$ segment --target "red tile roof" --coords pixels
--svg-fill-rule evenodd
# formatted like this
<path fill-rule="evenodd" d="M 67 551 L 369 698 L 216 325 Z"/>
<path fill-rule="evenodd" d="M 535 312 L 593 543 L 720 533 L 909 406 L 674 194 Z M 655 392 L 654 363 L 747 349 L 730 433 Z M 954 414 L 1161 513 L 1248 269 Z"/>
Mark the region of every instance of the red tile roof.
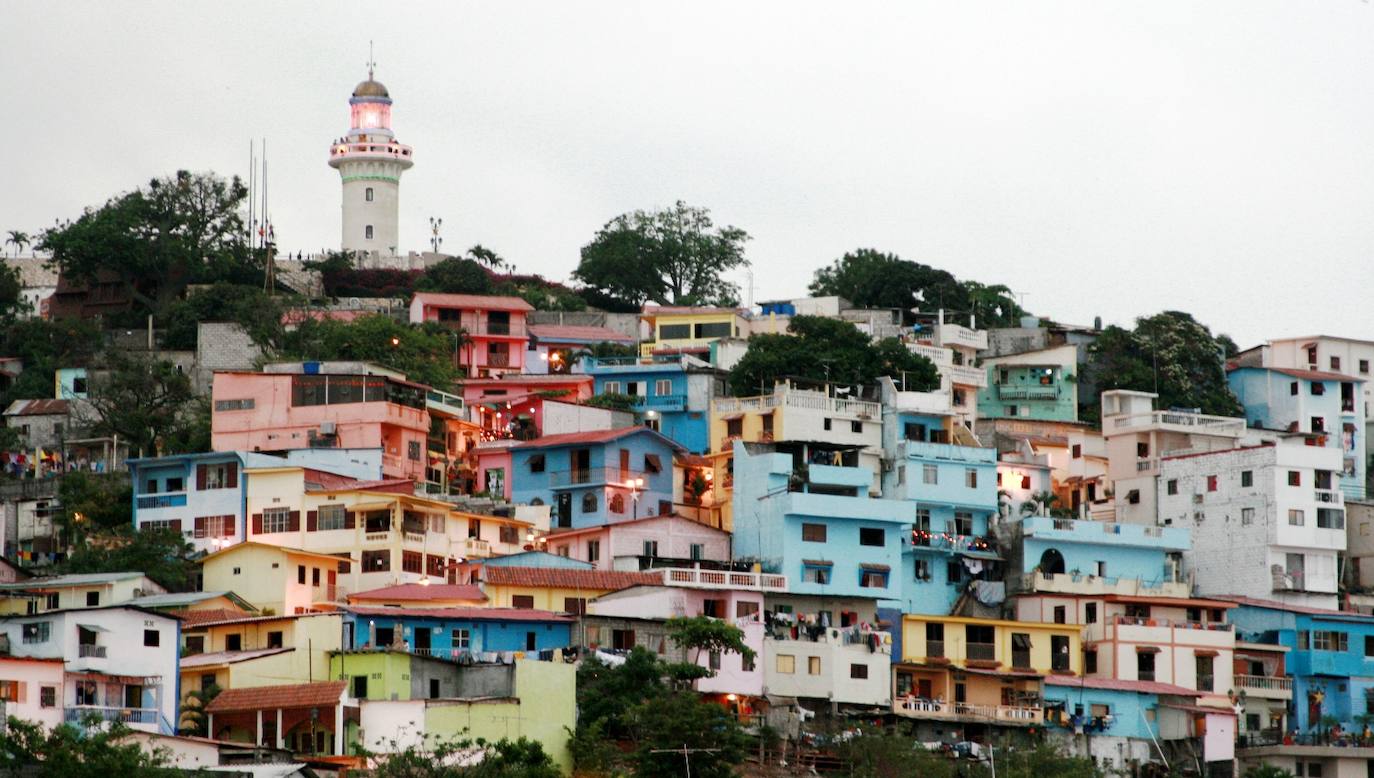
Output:
<path fill-rule="evenodd" d="M 1172 684 L 1150 681 L 1136 681 L 1105 678 L 1052 675 L 1044 677 L 1044 684 L 1063 687 L 1083 688 L 1195 697 L 1203 696 L 1201 692 Z"/>
<path fill-rule="evenodd" d="M 348 611 L 363 616 L 386 616 L 400 619 L 417 618 L 429 618 L 451 620 L 492 621 L 516 621 L 561 622 L 574 621 L 573 617 L 548 611 L 529 609 L 472 607 L 402 608 L 378 606 L 349 606 Z"/>
<path fill-rule="evenodd" d="M 628 343 L 636 341 L 633 337 L 605 327 L 595 326 L 561 325 L 544 325 L 529 325 L 528 329 L 531 335 L 542 340 L 557 342 L 564 341 L 591 342 L 615 342 Z"/>
<path fill-rule="evenodd" d="M 513 386 L 543 384 L 565 384 L 572 385 L 594 383 L 594 376 L 583 374 L 568 375 L 564 374 L 518 374 L 509 376 L 466 379 L 462 382 L 464 387 Z"/>
<path fill-rule="evenodd" d="M 250 618 L 254 618 L 253 614 L 231 609 L 206 609 L 204 610 L 184 610 L 172 611 L 172 613 L 182 618 L 183 629 L 198 626 L 203 624 L 229 622 Z"/>
<path fill-rule="evenodd" d="M 18 416 L 51 415 L 67 414 L 69 409 L 69 401 L 62 399 L 28 399 L 24 400 L 15 400 L 5 412 L 5 415 Z"/>
<path fill-rule="evenodd" d="M 660 585 L 664 582 L 662 573 L 609 571 L 561 568 L 507 567 L 485 565 L 482 569 L 482 577 L 488 584 L 556 588 L 576 588 L 594 590 L 617 590 L 639 585 Z"/>
<path fill-rule="evenodd" d="M 1237 595 L 1222 594 L 1214 597 L 1244 605 L 1304 614 L 1346 619 L 1370 619 L 1374 617 L 1354 611 L 1344 611 L 1289 604 L 1284 602 Z"/>
<path fill-rule="evenodd" d="M 414 295 L 414 300 L 426 305 L 481 310 L 497 310 L 534 311 L 534 307 L 521 298 L 512 296 L 486 296 L 480 295 L 421 292 Z"/>
<path fill-rule="evenodd" d="M 338 704 L 347 686 L 347 681 L 329 681 L 303 684 L 226 689 L 218 694 L 205 709 L 207 713 L 224 713 L 289 708 L 331 707 Z"/>
<path fill-rule="evenodd" d="M 541 448 L 555 446 L 604 443 L 615 441 L 631 435 L 647 433 L 658 438 L 675 449 L 684 449 L 680 444 L 644 426 L 631 426 L 618 428 L 551 435 L 546 435 L 515 447 L 520 449 Z"/>
<path fill-rule="evenodd" d="M 349 601 L 360 600 L 429 601 L 434 600 L 469 600 L 479 602 L 487 600 L 486 596 L 477 585 L 468 585 L 438 584 L 424 585 L 417 583 L 407 583 L 360 592 L 349 596 Z"/>

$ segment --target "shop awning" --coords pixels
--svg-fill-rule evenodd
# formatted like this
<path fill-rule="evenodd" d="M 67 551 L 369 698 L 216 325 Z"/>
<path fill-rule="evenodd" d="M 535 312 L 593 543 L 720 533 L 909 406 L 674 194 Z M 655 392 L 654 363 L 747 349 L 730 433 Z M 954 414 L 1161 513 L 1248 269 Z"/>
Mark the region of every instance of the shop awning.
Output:
<path fill-rule="evenodd" d="M 103 626 L 92 624 L 85 624 L 77 623 L 79 628 L 94 632 L 108 632 L 109 630 Z"/>
<path fill-rule="evenodd" d="M 802 559 L 802 561 L 804 566 L 811 567 L 833 567 L 833 562 L 828 560 Z"/>
<path fill-rule="evenodd" d="M 877 564 L 861 563 L 860 568 L 864 570 L 879 572 L 890 572 L 890 566 L 882 564 Z"/>
<path fill-rule="evenodd" d="M 1195 650 L 1193 655 L 1200 657 L 1215 657 L 1219 656 L 1219 652 L 1215 650 Z"/>
<path fill-rule="evenodd" d="M 1156 646 L 1151 646 L 1137 645 L 1135 649 L 1137 653 L 1160 653 L 1161 649 Z"/>

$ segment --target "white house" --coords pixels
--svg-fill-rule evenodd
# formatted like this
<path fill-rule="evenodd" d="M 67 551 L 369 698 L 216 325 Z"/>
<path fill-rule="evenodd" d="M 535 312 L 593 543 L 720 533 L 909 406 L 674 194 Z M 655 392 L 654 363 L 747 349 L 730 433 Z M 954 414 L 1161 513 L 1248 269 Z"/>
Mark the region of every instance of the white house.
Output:
<path fill-rule="evenodd" d="M 60 699 L 65 721 L 79 723 L 89 714 L 105 720 L 120 720 L 137 730 L 172 733 L 177 716 L 177 692 L 180 619 L 154 610 L 118 605 L 0 618 L 0 641 L 8 644 L 8 656 L 24 658 L 63 659 L 65 672 Z"/>
<path fill-rule="evenodd" d="M 1202 595 L 1237 594 L 1319 608 L 1337 608 L 1338 557 L 1346 548 L 1344 497 L 1339 489 L 1341 454 L 1337 449 L 1304 445 L 1297 441 L 1282 439 L 1224 450 L 1162 457 L 1159 464 L 1157 500 L 1160 522 L 1192 529 L 1193 545 L 1184 558 Z"/>

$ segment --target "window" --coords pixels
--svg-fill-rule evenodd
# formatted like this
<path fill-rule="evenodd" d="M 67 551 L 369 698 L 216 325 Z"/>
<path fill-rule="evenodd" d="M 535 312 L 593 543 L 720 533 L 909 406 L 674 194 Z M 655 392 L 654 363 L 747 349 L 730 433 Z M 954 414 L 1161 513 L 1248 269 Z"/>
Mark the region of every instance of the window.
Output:
<path fill-rule="evenodd" d="M 1370 360 L 1366 359 L 1362 359 L 1358 361 L 1358 367 L 1359 373 L 1364 374 L 1368 374 L 1370 371 Z"/>
<path fill-rule="evenodd" d="M 1066 618 L 1066 606 L 1054 606 L 1053 611 L 1053 623 L 1059 624 L 1063 624 L 1067 623 Z"/>
<path fill-rule="evenodd" d="M 1138 651 L 1136 655 L 1137 657 L 1137 680 L 1146 681 L 1151 681 L 1155 680 L 1155 654 L 1151 651 Z"/>
<path fill-rule="evenodd" d="M 600 557 L 600 541 L 588 541 L 587 546 L 587 558 L 589 562 L 598 562 Z"/>
<path fill-rule="evenodd" d="M 554 553 L 558 556 L 566 558 L 570 558 L 571 547 L 567 544 L 562 544 L 554 547 Z"/>
<path fill-rule="evenodd" d="M 541 473 L 545 472 L 546 460 L 545 455 L 541 454 L 535 454 L 530 457 L 528 461 L 529 472 L 534 473 Z"/>
<path fill-rule="evenodd" d="M 1198 691 L 1210 692 L 1214 691 L 1213 656 L 1195 655 L 1197 687 Z"/>
<path fill-rule="evenodd" d="M 1299 392 L 1299 386 L 1298 382 L 1294 381 L 1290 383 L 1289 389 L 1290 391 L 1290 395 L 1296 396 Z"/>
<path fill-rule="evenodd" d="M 1301 475 L 1300 471 L 1288 471 L 1287 476 L 1287 484 L 1290 486 L 1297 487 L 1301 486 Z"/>
<path fill-rule="evenodd" d="M 1374 635 L 1366 635 L 1364 639 L 1364 655 L 1369 658 L 1374 658 Z"/>
<path fill-rule="evenodd" d="M 1177 479 L 1169 479 L 1166 483 L 1166 493 L 1169 495 L 1178 495 L 1178 483 Z"/>
<path fill-rule="evenodd" d="M 57 688 L 53 686 L 42 686 L 40 689 L 40 708 L 55 708 L 57 705 Z"/>
<path fill-rule="evenodd" d="M 205 636 L 187 636 L 185 639 L 185 645 L 184 654 L 189 655 L 194 655 L 204 653 Z"/>
<path fill-rule="evenodd" d="M 851 663 L 850 668 L 850 679 L 866 679 L 869 677 L 868 673 L 869 667 L 865 664 L 855 663 Z"/>
<path fill-rule="evenodd" d="M 1071 457 L 1075 459 L 1082 458 L 1082 444 L 1073 444 L 1071 448 Z"/>
<path fill-rule="evenodd" d="M 608 501 L 608 507 L 611 512 L 617 514 L 623 514 L 625 510 L 625 502 L 624 495 L 617 493 L 613 493 Z"/>
<path fill-rule="evenodd" d="M 1318 528 L 1333 529 L 1344 529 L 1344 511 L 1336 509 L 1317 508 L 1316 523 Z"/>
<path fill-rule="evenodd" d="M 368 675 L 352 676 L 352 687 L 351 694 L 354 698 L 361 699 L 366 699 L 368 690 Z"/>
<path fill-rule="evenodd" d="M 365 190 L 365 202 L 374 202 L 374 189 L 371 187 L 367 187 Z"/>
<path fill-rule="evenodd" d="M 1133 505 L 1139 504 L 1140 500 L 1140 491 L 1137 489 L 1132 489 L 1127 494 L 1127 503 Z"/>
<path fill-rule="evenodd" d="M 1304 651 L 1309 649 L 1309 631 L 1298 631 L 1296 634 L 1296 640 L 1297 650 Z"/>
<path fill-rule="evenodd" d="M 456 650 L 468 650 L 470 646 L 470 632 L 467 628 L 452 629 L 451 635 L 452 647 Z"/>
<path fill-rule="evenodd" d="M 733 324 L 730 322 L 707 322 L 695 324 L 695 338 L 700 339 L 730 337 L 733 333 Z"/>
<path fill-rule="evenodd" d="M 1149 458 L 1149 446 L 1148 442 L 1137 442 L 1137 458 Z"/>
<path fill-rule="evenodd" d="M 578 597 L 565 597 L 563 604 L 563 612 L 577 616 L 585 615 L 587 602 L 586 598 Z"/>
<path fill-rule="evenodd" d="M 98 684 L 94 681 L 78 681 L 75 686 L 76 700 L 76 705 L 95 706 L 99 705 L 98 696 Z"/>
<path fill-rule="evenodd" d="M 1084 622 L 1087 624 L 1097 623 L 1097 603 L 1086 603 L 1084 609 Z"/>
<path fill-rule="evenodd" d="M 414 551 L 402 550 L 402 571 L 406 572 L 419 574 L 423 572 L 423 553 L 418 551 Z"/>
<path fill-rule="evenodd" d="M 861 573 L 860 586 L 863 588 L 886 588 L 888 573 L 886 570 L 879 570 L 875 568 L 861 568 Z"/>
<path fill-rule="evenodd" d="M 532 595 L 513 595 L 511 599 L 512 607 L 518 609 L 534 609 L 534 599 Z"/>
<path fill-rule="evenodd" d="M 972 468 L 966 468 L 965 473 L 965 483 L 967 488 L 977 488 L 978 484 L 978 473 L 976 469 Z"/>
<path fill-rule="evenodd" d="M 851 432 L 857 434 L 861 434 L 863 431 L 863 421 L 853 420 L 850 422 L 851 426 Z"/>
<path fill-rule="evenodd" d="M 1348 634 L 1343 631 L 1312 631 L 1312 650 L 1321 651 L 1346 652 L 1348 648 Z"/>
<path fill-rule="evenodd" d="M 304 585 L 306 582 L 306 567 L 303 565 L 298 565 L 297 574 L 297 581 L 298 585 Z"/>
<path fill-rule="evenodd" d="M 1086 676 L 1097 673 L 1097 652 L 1093 650 L 1084 651 L 1084 672 Z"/>
<path fill-rule="evenodd" d="M 159 630 L 153 629 L 145 629 L 143 633 L 143 645 L 146 647 L 156 647 L 160 646 L 160 634 Z"/>
<path fill-rule="evenodd" d="M 876 546 L 880 547 L 885 545 L 885 530 L 878 528 L 860 528 L 859 533 L 859 539 L 860 545 L 869 546 Z"/>
<path fill-rule="evenodd" d="M 225 463 L 201 465 L 197 467 L 197 489 L 211 490 L 237 487 L 237 463 Z"/>
<path fill-rule="evenodd" d="M 659 556 L 659 548 L 658 541 L 654 540 L 647 540 L 643 542 L 643 556 L 655 558 Z"/>
<path fill-rule="evenodd" d="M 22 702 L 24 682 L 16 681 L 0 680 L 0 700 L 11 702 Z"/>
<path fill-rule="evenodd" d="M 1246 488 L 1253 487 L 1253 471 L 1246 470 L 1241 472 L 1241 487 Z"/>
<path fill-rule="evenodd" d="M 803 568 L 803 583 L 828 584 L 830 580 L 830 574 L 831 570 L 829 566 L 808 565 Z"/>
<path fill-rule="evenodd" d="M 363 550 L 361 557 L 361 572 L 385 572 L 390 570 L 391 555 L 390 550 L 382 549 L 384 550 Z"/>
<path fill-rule="evenodd" d="M 778 654 L 776 657 L 776 672 L 780 674 L 795 674 L 795 656 L 791 655 Z"/>
<path fill-rule="evenodd" d="M 667 379 L 657 379 L 654 384 L 654 394 L 657 396 L 665 396 L 673 394 L 671 380 Z"/>
<path fill-rule="evenodd" d="M 953 518 L 952 527 L 954 534 L 962 536 L 968 536 L 973 534 L 973 516 L 971 512 L 956 511 Z"/>
<path fill-rule="evenodd" d="M 340 530 L 346 528 L 346 510 L 344 505 L 321 505 L 317 512 L 317 530 L 321 531 Z"/>
<path fill-rule="evenodd" d="M 964 569 L 962 564 L 956 560 L 952 560 L 947 563 L 946 573 L 947 583 L 951 585 L 957 585 L 963 582 Z"/>
<path fill-rule="evenodd" d="M 87 607 L 97 607 L 100 603 L 100 593 L 97 591 L 86 592 L 85 601 Z"/>
<path fill-rule="evenodd" d="M 581 501 L 581 511 L 584 513 L 594 513 L 598 511 L 599 505 L 598 495 L 595 492 L 589 491 L 583 494 Z"/>
<path fill-rule="evenodd" d="M 621 394 L 621 384 L 617 381 L 605 381 L 601 390 L 603 394 Z"/>
<path fill-rule="evenodd" d="M 1319 396 L 1324 395 L 1325 384 L 1319 381 L 1313 381 L 1310 386 L 1310 394 L 1314 396 Z"/>
<path fill-rule="evenodd" d="M 517 527 L 508 525 L 500 525 L 498 528 L 498 542 L 505 544 L 519 545 L 520 541 L 519 529 Z"/>
<path fill-rule="evenodd" d="M 826 431 L 832 431 L 832 419 L 827 417 L 823 419 L 823 429 Z"/>
<path fill-rule="evenodd" d="M 1216 492 L 1218 489 L 1218 475 L 1208 475 L 1206 478 L 1207 492 Z"/>
<path fill-rule="evenodd" d="M 689 545 L 689 559 L 698 561 L 704 559 L 704 544 L 695 543 Z"/>
<path fill-rule="evenodd" d="M 225 637 L 225 651 L 238 651 L 242 650 L 242 634 L 232 634 Z"/>
<path fill-rule="evenodd" d="M 812 524 L 804 523 L 802 526 L 802 540 L 808 542 L 826 542 L 827 528 L 825 524 Z"/>
<path fill-rule="evenodd" d="M 1289 509 L 1288 514 L 1288 521 L 1290 525 L 1297 526 L 1303 526 L 1305 522 L 1305 517 L 1303 509 Z"/>
<path fill-rule="evenodd" d="M 1241 523 L 1243 526 L 1252 524 L 1254 520 L 1255 509 L 1252 507 L 1241 508 Z"/>
<path fill-rule="evenodd" d="M 930 564 L 928 559 L 914 559 L 914 581 L 927 581 L 931 580 Z"/>
<path fill-rule="evenodd" d="M 365 225 L 364 236 L 366 240 L 372 240 L 374 236 L 374 229 L 372 225 Z"/>
<path fill-rule="evenodd" d="M 262 514 L 262 531 L 265 534 L 288 532 L 290 521 L 290 509 L 283 507 L 265 508 Z"/>
<path fill-rule="evenodd" d="M 744 672 L 752 672 L 756 670 L 755 659 L 754 657 L 746 656 L 741 656 L 741 670 Z"/>
<path fill-rule="evenodd" d="M 927 464 L 922 466 L 923 478 L 923 483 L 933 485 L 938 483 L 938 466 Z"/>

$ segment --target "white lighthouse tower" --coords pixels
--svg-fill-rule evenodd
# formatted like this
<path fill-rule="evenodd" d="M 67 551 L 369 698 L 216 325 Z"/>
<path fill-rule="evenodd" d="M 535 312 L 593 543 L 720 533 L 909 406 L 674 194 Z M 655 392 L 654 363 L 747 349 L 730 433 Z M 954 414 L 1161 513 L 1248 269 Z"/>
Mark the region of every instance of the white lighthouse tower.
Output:
<path fill-rule="evenodd" d="M 346 136 L 334 142 L 331 148 L 329 164 L 340 172 L 342 183 L 342 249 L 346 251 L 365 252 L 372 257 L 390 257 L 399 254 L 398 214 L 400 177 L 413 163 L 411 147 L 397 143 L 391 128 L 391 99 L 385 86 L 373 78 L 373 65 L 369 64 L 367 79 L 356 86 L 350 99 L 351 127 Z"/>

